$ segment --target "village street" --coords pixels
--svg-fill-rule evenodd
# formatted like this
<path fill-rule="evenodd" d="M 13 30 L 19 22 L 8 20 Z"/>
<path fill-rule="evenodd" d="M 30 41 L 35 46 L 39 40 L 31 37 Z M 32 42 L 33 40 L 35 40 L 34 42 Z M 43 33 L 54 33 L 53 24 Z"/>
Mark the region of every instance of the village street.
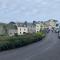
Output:
<path fill-rule="evenodd" d="M 16 49 L 15 49 L 8 51 L 0 52 L 0 60 L 60 60 L 60 39 L 58 39 L 58 37 L 57 33 L 52 32 L 54 33 L 51 32 L 49 33 L 48 33 L 46 37 L 41 41 L 37 42 L 27 46 Z"/>

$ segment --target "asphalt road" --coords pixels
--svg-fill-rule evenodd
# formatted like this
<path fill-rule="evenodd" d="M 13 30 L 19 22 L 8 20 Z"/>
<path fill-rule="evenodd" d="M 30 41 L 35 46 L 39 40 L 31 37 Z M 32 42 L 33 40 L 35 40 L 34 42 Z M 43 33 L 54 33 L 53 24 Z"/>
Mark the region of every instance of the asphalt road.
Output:
<path fill-rule="evenodd" d="M 0 60 L 60 60 L 60 38 L 59 40 L 56 33 L 49 32 L 51 33 L 47 34 L 46 38 L 43 39 L 43 40 L 33 44 L 20 48 L 8 51 L 0 52 Z"/>

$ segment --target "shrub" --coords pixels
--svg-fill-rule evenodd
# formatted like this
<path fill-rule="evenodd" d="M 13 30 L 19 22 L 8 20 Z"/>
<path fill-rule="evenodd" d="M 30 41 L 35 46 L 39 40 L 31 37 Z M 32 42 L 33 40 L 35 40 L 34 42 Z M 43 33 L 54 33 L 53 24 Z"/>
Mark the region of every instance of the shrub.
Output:
<path fill-rule="evenodd" d="M 42 39 L 45 35 L 43 32 L 37 32 L 35 35 L 38 40 Z"/>
<path fill-rule="evenodd" d="M 30 44 L 37 41 L 39 41 L 46 35 L 42 32 L 36 32 L 38 33 L 25 35 L 19 36 L 11 36 L 13 37 L 5 36 L 0 36 L 0 51 L 11 49 L 16 48 Z"/>

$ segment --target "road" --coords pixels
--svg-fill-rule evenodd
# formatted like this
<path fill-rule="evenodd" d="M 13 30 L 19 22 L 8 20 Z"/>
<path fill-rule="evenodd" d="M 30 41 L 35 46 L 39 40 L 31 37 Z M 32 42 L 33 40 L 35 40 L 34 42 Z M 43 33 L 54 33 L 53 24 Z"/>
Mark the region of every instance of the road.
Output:
<path fill-rule="evenodd" d="M 53 33 L 51 32 L 47 34 L 47 35 L 43 40 L 32 44 L 21 48 L 15 49 L 8 51 L 0 52 L 0 60 L 60 60 L 60 40 L 58 38 L 56 33 Z"/>

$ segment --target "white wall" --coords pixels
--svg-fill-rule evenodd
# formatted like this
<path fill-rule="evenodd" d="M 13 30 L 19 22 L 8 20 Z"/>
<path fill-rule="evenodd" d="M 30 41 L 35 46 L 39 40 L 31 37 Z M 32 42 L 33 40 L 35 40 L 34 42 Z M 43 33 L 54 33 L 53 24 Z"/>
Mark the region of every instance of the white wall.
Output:
<path fill-rule="evenodd" d="M 41 25 L 40 24 L 36 24 L 36 32 L 39 32 L 41 28 Z"/>
<path fill-rule="evenodd" d="M 27 27 L 18 27 L 18 31 L 17 29 L 18 35 L 23 35 L 25 33 L 23 32 L 28 33 L 28 31 Z M 20 29 L 21 29 L 21 30 L 20 31 Z"/>

